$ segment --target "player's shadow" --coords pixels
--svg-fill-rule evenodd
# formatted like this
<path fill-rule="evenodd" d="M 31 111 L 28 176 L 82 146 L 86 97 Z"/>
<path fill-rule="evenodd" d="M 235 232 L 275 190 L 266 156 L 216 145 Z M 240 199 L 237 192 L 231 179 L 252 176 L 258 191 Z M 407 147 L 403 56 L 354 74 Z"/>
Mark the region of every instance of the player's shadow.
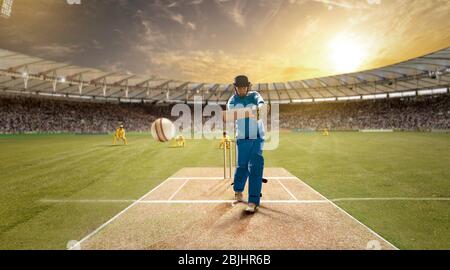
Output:
<path fill-rule="evenodd" d="M 100 148 L 108 148 L 117 147 L 126 146 L 128 145 L 119 144 L 115 145 L 111 144 L 102 144 L 100 145 L 96 145 L 93 147 Z"/>
<path fill-rule="evenodd" d="M 271 208 L 263 205 L 260 205 L 255 213 L 248 212 L 244 210 L 242 210 L 241 217 L 241 219 L 244 219 L 252 216 L 259 215 L 263 215 L 273 217 L 275 217 L 274 213 L 277 216 L 286 216 L 293 217 L 293 216 L 286 212 L 274 209 Z"/>
<path fill-rule="evenodd" d="M 240 215 L 240 219 L 239 217 L 240 220 L 244 220 L 252 218 L 254 216 L 255 216 L 256 213 L 252 213 L 244 210 L 243 209 Z"/>
<path fill-rule="evenodd" d="M 260 205 L 259 208 L 260 209 L 275 213 L 279 214 L 283 214 L 288 215 L 288 213 L 282 211 L 276 210 L 266 206 L 262 205 Z"/>
<path fill-rule="evenodd" d="M 264 215 L 273 216 L 267 212 L 271 212 L 279 215 L 292 216 L 288 214 L 288 213 L 270 208 L 265 206 L 259 206 L 259 209 L 254 213 L 253 213 L 243 210 L 241 214 L 241 218 L 245 218 L 257 215 Z"/>
<path fill-rule="evenodd" d="M 292 215 L 287 212 L 274 209 L 271 208 L 263 205 L 261 205 L 258 210 L 256 214 L 268 216 L 275 219 L 283 220 L 283 217 L 289 217 L 294 218 L 296 217 Z"/>
<path fill-rule="evenodd" d="M 236 207 L 240 208 L 244 205 L 239 205 L 242 203 L 237 203 L 235 204 L 227 204 L 226 206 L 222 206 L 227 210 L 221 214 L 219 218 L 215 219 L 214 226 L 214 230 L 222 231 L 231 229 L 234 234 L 240 234 L 245 233 L 248 229 L 250 222 L 254 216 L 254 215 L 248 213 L 242 207 L 242 211 L 239 209 L 232 209 Z M 231 216 L 227 215 L 231 213 Z M 222 217 L 226 216 L 226 218 Z"/>

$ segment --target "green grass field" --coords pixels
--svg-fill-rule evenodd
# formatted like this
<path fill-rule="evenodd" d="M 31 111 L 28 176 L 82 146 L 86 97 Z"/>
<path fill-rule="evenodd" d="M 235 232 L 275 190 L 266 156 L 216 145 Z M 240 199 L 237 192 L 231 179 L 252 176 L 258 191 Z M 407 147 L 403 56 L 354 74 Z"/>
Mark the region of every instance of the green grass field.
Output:
<path fill-rule="evenodd" d="M 217 149 L 218 142 L 204 140 L 188 141 L 185 149 L 170 148 L 167 144 L 155 143 L 150 135 L 129 135 L 129 146 L 111 146 L 112 136 L 52 135 L 32 135 L 0 136 L 1 179 L 0 200 L 0 249 L 65 249 L 68 240 L 79 240 L 126 207 L 130 203 L 69 203 L 59 204 L 42 202 L 43 199 L 137 199 L 181 168 L 191 166 L 222 166 L 221 151 Z M 450 134 L 427 133 L 333 133 L 327 138 L 318 133 L 282 133 L 278 150 L 265 152 L 266 166 L 277 166 L 285 168 L 330 199 L 375 197 L 450 198 Z M 377 200 L 371 201 L 337 201 L 338 205 L 392 243 L 401 249 L 450 249 L 450 201 Z"/>

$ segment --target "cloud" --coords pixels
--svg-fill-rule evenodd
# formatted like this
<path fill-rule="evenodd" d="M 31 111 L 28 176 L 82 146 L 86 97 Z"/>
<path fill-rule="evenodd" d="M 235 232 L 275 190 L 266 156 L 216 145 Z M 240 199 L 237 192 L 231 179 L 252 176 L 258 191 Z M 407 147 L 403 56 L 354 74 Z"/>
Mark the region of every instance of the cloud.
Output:
<path fill-rule="evenodd" d="M 167 32 L 162 30 L 160 25 L 155 22 L 137 44 L 145 69 L 148 74 L 189 81 L 226 83 L 238 73 L 248 74 L 254 82 L 288 81 L 335 74 L 331 67 L 328 44 L 337 35 L 343 35 L 367 47 L 368 54 L 361 68 L 370 69 L 374 64 L 378 66 L 392 63 L 396 54 L 406 59 L 411 50 L 397 50 L 409 46 L 415 46 L 418 34 L 435 31 L 437 36 L 441 36 L 447 24 L 442 24 L 441 28 L 427 30 L 428 24 L 414 24 L 414 18 L 424 18 L 424 14 L 431 13 L 432 3 L 408 2 L 383 3 L 387 8 L 368 10 L 371 5 L 380 5 L 381 1 L 364 2 L 346 1 L 329 1 L 315 0 L 316 3 L 326 3 L 340 8 L 340 12 L 331 18 L 320 13 L 307 12 L 303 6 L 297 6 L 298 10 L 275 1 L 260 1 L 252 7 L 244 1 L 236 2 L 215 0 L 218 11 L 234 23 L 228 25 L 241 27 L 252 26 L 253 40 L 252 45 L 233 50 L 226 42 L 218 46 L 209 46 L 214 40 L 223 39 L 224 32 L 206 31 L 200 36 L 191 31 L 175 32 Z M 173 12 L 169 14 L 178 15 L 170 19 L 190 29 L 204 31 L 203 26 L 187 21 L 188 15 Z M 256 21 L 265 27 L 261 28 L 269 39 L 265 48 L 260 44 L 264 41 L 255 36 L 257 27 L 252 24 Z M 432 13 L 443 18 L 448 10 L 448 6 Z M 299 17 L 286 18 L 288 14 L 285 8 L 292 10 L 292 13 L 299 12 Z M 204 43 L 203 37 L 209 37 L 210 43 Z M 422 29 L 415 33 L 410 29 Z"/>
<path fill-rule="evenodd" d="M 185 2 L 181 1 L 175 1 L 167 5 L 168 8 L 180 7 L 181 5 L 186 4 L 186 2 L 185 0 Z M 203 0 L 194 0 L 188 3 L 187 4 L 192 5 L 199 5 L 203 3 Z"/>
<path fill-rule="evenodd" d="M 131 72 L 127 70 L 126 66 L 127 66 L 125 62 L 119 60 L 111 63 L 112 62 L 106 61 L 102 66 L 101 64 L 101 69 L 108 72 L 128 73 L 130 73 Z"/>
<path fill-rule="evenodd" d="M 309 39 L 314 38 L 320 30 L 320 18 L 316 16 L 307 16 L 304 23 L 303 24 L 299 24 L 296 28 L 293 29 L 291 33 L 292 37 L 287 43 L 288 46 L 297 47 L 297 50 L 299 46 L 299 42 L 304 41 L 311 40 Z"/>
<path fill-rule="evenodd" d="M 374 63 L 378 66 L 386 65 L 386 61 L 382 61 L 382 59 L 391 59 L 390 63 L 401 61 L 428 53 L 436 49 L 435 44 L 442 43 L 442 39 L 448 31 L 449 23 L 445 21 L 450 11 L 450 5 L 445 1 L 413 1 L 385 2 L 385 8 L 381 9 L 377 12 L 366 12 L 362 10 L 355 12 L 348 20 L 349 24 L 341 30 L 343 31 L 352 32 L 359 35 L 365 40 L 364 43 L 369 45 L 370 57 L 368 63 L 370 67 L 374 68 Z M 437 24 L 428 20 L 431 16 L 435 22 L 442 22 Z M 374 0 L 372 3 L 376 4 L 379 2 Z"/>
<path fill-rule="evenodd" d="M 165 8 L 165 7 L 161 5 L 157 6 L 158 7 L 165 13 L 168 18 L 187 28 L 192 30 L 196 30 L 196 24 L 192 22 L 186 20 L 184 16 L 183 15 L 179 13 L 175 13 L 169 9 L 171 7 L 173 7 L 178 6 L 178 2 L 174 2 L 168 6 L 168 8 Z"/>
<path fill-rule="evenodd" d="M 92 48 L 100 50 L 105 48 L 104 47 L 104 46 L 100 44 L 101 43 L 97 40 L 96 39 L 92 40 Z"/>
<path fill-rule="evenodd" d="M 138 34 L 139 39 L 134 43 L 136 48 L 140 51 L 152 51 L 152 50 L 166 47 L 168 40 L 166 35 L 156 26 L 149 20 L 141 20 L 141 24 L 144 30 Z"/>
<path fill-rule="evenodd" d="M 178 6 L 178 2 L 174 2 L 170 3 L 167 7 L 170 8 Z"/>
<path fill-rule="evenodd" d="M 248 3 L 244 0 L 240 1 L 236 1 L 233 3 L 227 0 L 215 0 L 215 2 L 219 8 L 222 13 L 224 14 L 232 21 L 237 25 L 241 27 L 245 27 L 246 25 L 246 18 L 245 9 Z"/>
<path fill-rule="evenodd" d="M 169 17 L 174 21 L 192 30 L 196 30 L 196 24 L 192 22 L 186 21 L 185 21 L 184 17 L 180 14 L 173 14 Z"/>
<path fill-rule="evenodd" d="M 258 17 L 258 21 L 254 26 L 255 31 L 259 34 L 263 32 L 273 21 L 277 16 L 283 5 L 283 1 L 273 1 L 275 0 L 264 1 L 260 0 L 259 5 L 263 11 L 261 15 L 261 16 Z"/>
<path fill-rule="evenodd" d="M 193 5 L 199 5 L 203 3 L 203 0 L 195 0 L 190 3 Z"/>
<path fill-rule="evenodd" d="M 83 51 L 83 49 L 78 45 L 72 45 L 53 43 L 54 44 L 44 45 L 35 46 L 31 49 L 43 57 L 55 57 L 60 58 L 64 57 L 69 57 L 77 53 L 79 53 Z"/>
<path fill-rule="evenodd" d="M 195 24 L 191 22 L 187 22 L 187 24 L 186 24 L 190 29 L 195 30 L 196 30 L 196 25 Z"/>
<path fill-rule="evenodd" d="M 182 15 L 180 14 L 171 14 L 170 17 L 172 20 L 182 25 L 184 25 L 184 19 Z"/>
<path fill-rule="evenodd" d="M 292 4 L 301 4 L 299 5 L 307 4 L 311 3 L 311 1 L 324 4 L 329 8 L 327 9 L 332 10 L 334 7 L 346 9 L 366 9 L 370 7 L 372 5 L 379 5 L 381 4 L 381 0 L 369 0 L 361 1 L 339 0 L 290 0 L 288 1 Z"/>
<path fill-rule="evenodd" d="M 169 74 L 168 76 L 183 80 L 197 82 L 224 83 L 228 83 L 238 74 L 247 74 L 255 82 L 287 81 L 295 77 L 297 78 L 301 76 L 306 77 L 316 75 L 318 70 L 306 68 L 299 66 L 292 66 L 287 59 L 283 59 L 276 55 L 262 55 L 258 54 L 250 55 L 233 54 L 227 53 L 221 50 L 195 50 L 187 53 L 183 51 L 169 51 L 158 53 L 154 53 L 148 57 L 152 66 L 158 67 L 156 69 L 148 68 L 147 72 L 151 74 L 160 73 Z"/>
<path fill-rule="evenodd" d="M 370 5 L 377 5 L 381 4 L 381 0 L 367 0 L 367 3 Z"/>
<path fill-rule="evenodd" d="M 238 4 L 242 2 L 238 2 L 229 13 L 230 17 L 232 18 L 234 22 L 240 26 L 244 27 L 246 23 L 245 16 L 244 18 L 243 12 L 242 5 Z"/>

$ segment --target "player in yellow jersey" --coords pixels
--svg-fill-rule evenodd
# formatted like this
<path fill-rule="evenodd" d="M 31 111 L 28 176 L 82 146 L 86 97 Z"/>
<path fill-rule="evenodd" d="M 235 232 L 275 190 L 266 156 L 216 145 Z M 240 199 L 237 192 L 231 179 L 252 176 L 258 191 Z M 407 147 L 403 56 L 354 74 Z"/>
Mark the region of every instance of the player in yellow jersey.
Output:
<path fill-rule="evenodd" d="M 185 137 L 181 134 L 179 135 L 175 138 L 177 148 L 178 147 L 184 147 L 185 145 Z"/>
<path fill-rule="evenodd" d="M 126 139 L 124 126 L 122 124 L 116 129 L 113 140 L 113 145 L 116 145 L 116 140 L 118 139 L 123 140 L 124 144 L 127 145 L 127 139 Z"/>
<path fill-rule="evenodd" d="M 322 135 L 323 133 L 323 136 L 329 136 L 329 132 L 328 128 L 324 128 L 323 131 Z"/>
<path fill-rule="evenodd" d="M 220 142 L 219 148 L 222 149 L 226 146 L 227 150 L 228 149 L 230 148 L 231 138 L 228 136 L 226 131 L 224 131 L 223 134 L 223 136 Z"/>

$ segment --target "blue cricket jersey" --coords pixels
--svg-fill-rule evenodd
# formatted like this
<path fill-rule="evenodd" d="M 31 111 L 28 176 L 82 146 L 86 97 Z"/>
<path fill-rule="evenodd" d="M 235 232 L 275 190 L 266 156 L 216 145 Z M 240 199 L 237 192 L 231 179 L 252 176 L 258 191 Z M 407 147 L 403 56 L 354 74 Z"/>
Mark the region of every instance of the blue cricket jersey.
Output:
<path fill-rule="evenodd" d="M 265 131 L 264 126 L 262 120 L 258 120 L 247 118 L 243 119 L 238 119 L 236 122 L 236 139 L 254 139 L 259 138 L 264 139 L 265 135 Z M 258 92 L 253 91 L 249 91 L 245 97 L 240 97 L 239 95 L 235 94 L 230 98 L 227 104 L 227 110 L 242 108 L 249 108 L 256 109 L 257 106 L 264 104 L 264 100 Z"/>

